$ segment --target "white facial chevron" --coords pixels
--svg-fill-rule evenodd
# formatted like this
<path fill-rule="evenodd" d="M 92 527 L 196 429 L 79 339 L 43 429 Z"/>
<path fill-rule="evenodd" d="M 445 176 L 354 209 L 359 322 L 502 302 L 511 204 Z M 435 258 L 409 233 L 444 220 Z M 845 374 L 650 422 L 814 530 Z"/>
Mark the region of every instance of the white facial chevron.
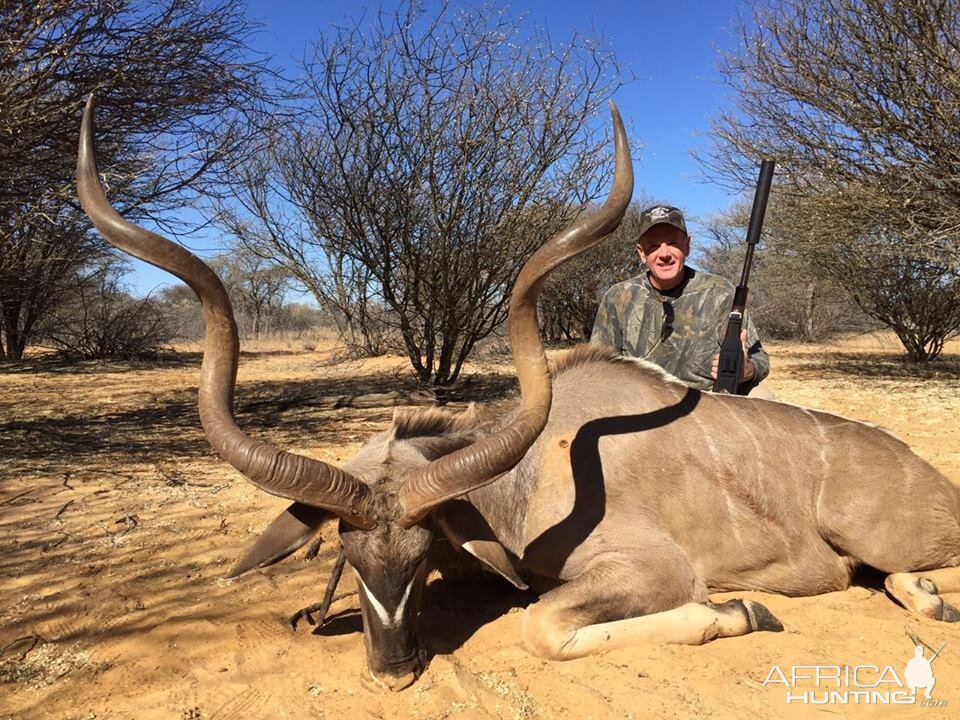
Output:
<path fill-rule="evenodd" d="M 366 585 L 358 572 L 354 570 L 358 582 L 363 592 L 371 605 L 377 614 L 382 624 L 386 627 L 392 627 L 399 624 L 406 604 L 409 598 L 413 585 L 417 577 L 416 573 L 408 584 L 402 597 L 392 616 L 385 607 Z"/>

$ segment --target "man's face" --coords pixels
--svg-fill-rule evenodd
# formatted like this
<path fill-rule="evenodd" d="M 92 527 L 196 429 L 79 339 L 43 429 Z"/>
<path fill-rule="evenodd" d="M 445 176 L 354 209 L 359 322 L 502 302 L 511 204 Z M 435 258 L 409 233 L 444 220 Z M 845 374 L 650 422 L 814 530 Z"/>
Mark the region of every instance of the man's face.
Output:
<path fill-rule="evenodd" d="M 651 284 L 659 290 L 669 290 L 679 285 L 683 278 L 684 261 L 689 253 L 689 237 L 684 231 L 667 224 L 658 224 L 649 229 L 640 239 L 636 247 L 642 262 L 649 268 Z"/>

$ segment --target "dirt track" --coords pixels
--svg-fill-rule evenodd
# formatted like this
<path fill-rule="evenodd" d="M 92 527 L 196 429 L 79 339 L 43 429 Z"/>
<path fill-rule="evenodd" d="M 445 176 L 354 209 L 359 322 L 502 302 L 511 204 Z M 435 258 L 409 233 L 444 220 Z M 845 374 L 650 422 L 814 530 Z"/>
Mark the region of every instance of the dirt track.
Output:
<path fill-rule="evenodd" d="M 365 657 L 354 596 L 336 603 L 337 618 L 319 634 L 287 629 L 285 617 L 320 599 L 335 552 L 333 528 L 326 525 L 319 557 L 306 563 L 298 556 L 235 582 L 219 579 L 245 545 L 286 503 L 258 492 L 212 454 L 202 437 L 194 414 L 198 357 L 164 363 L 34 367 L 0 376 L 0 718 L 181 718 L 185 720 L 287 718 L 537 718 L 960 717 L 960 628 L 914 618 L 869 586 L 807 599 L 739 593 L 760 600 L 782 620 L 787 631 L 719 641 L 700 647 L 646 646 L 560 664 L 531 657 L 519 643 L 520 610 L 534 598 L 497 582 L 460 584 L 437 580 L 428 587 L 422 633 L 434 656 L 420 681 L 396 696 L 371 689 L 361 679 Z M 871 337 L 829 347 L 771 346 L 775 369 L 769 383 L 781 399 L 881 424 L 890 429 L 955 482 L 960 482 L 960 342 L 953 343 L 938 370 L 921 379 L 905 374 L 891 339 Z M 392 390 L 407 382 L 400 359 L 329 365 L 325 353 L 283 348 L 245 356 L 241 362 L 238 420 L 249 432 L 334 463 L 353 452 L 371 432 L 386 426 L 393 408 L 332 408 L 331 397 Z M 761 687 L 773 665 L 892 665 L 899 674 L 913 651 L 906 628 L 934 647 L 946 646 L 935 664 L 939 708 L 786 704 L 784 687 Z M 475 400 L 497 396 L 510 386 L 509 368 L 486 369 L 470 387 Z M 340 591 L 353 589 L 347 573 Z"/>

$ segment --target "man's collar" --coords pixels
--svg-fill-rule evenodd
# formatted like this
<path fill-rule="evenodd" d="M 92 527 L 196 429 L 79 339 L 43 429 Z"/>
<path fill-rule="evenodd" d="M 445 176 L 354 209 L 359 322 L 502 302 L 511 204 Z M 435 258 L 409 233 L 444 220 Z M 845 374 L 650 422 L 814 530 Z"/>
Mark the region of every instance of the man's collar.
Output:
<path fill-rule="evenodd" d="M 670 290 L 664 291 L 657 289 L 652 283 L 650 279 L 651 274 L 649 270 L 645 273 L 644 278 L 646 284 L 652 291 L 662 299 L 675 299 L 681 296 L 689 283 L 696 276 L 696 270 L 684 264 L 684 274 L 683 278 L 679 284 Z"/>

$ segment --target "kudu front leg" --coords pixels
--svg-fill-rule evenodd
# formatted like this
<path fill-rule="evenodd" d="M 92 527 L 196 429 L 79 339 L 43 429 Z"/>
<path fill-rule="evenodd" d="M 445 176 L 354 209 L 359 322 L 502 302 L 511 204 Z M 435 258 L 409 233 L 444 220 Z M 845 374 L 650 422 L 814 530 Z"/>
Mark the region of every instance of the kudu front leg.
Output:
<path fill-rule="evenodd" d="M 720 604 L 706 602 L 706 589 L 685 562 L 664 566 L 660 571 L 635 563 L 627 565 L 621 561 L 600 562 L 573 580 L 547 593 L 536 603 L 526 609 L 523 620 L 523 637 L 528 648 L 538 656 L 555 660 L 575 659 L 603 651 L 645 643 L 670 643 L 699 645 L 719 637 L 733 637 L 759 630 L 781 631 L 783 625 L 761 604 L 746 600 L 733 600 Z"/>

